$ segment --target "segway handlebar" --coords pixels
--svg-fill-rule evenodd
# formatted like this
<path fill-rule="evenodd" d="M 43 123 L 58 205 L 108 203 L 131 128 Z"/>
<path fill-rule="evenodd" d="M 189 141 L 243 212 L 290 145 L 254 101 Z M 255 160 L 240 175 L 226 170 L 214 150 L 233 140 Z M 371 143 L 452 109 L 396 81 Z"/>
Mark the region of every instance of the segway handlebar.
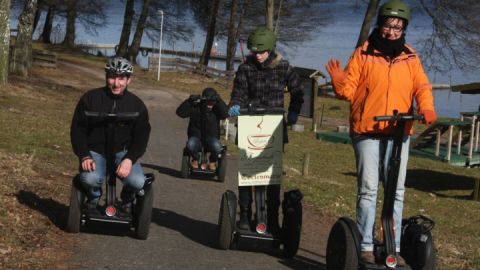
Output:
<path fill-rule="evenodd" d="M 240 111 L 241 115 L 256 115 L 275 114 L 283 114 L 285 110 L 283 109 L 285 108 L 277 107 L 272 107 L 266 108 L 268 107 L 262 107 L 250 106 L 246 108 L 241 108 Z"/>
<path fill-rule="evenodd" d="M 137 118 L 139 116 L 139 112 L 132 112 L 112 113 L 98 112 L 90 111 L 86 111 L 84 112 L 87 117 L 105 118 L 110 119 L 125 119 L 123 120 L 133 119 Z"/>
<path fill-rule="evenodd" d="M 425 116 L 421 115 L 403 114 L 398 114 L 394 112 L 394 114 L 393 115 L 377 116 L 374 117 L 374 120 L 379 122 L 382 121 L 404 121 L 404 122 L 408 121 L 423 120 Z"/>

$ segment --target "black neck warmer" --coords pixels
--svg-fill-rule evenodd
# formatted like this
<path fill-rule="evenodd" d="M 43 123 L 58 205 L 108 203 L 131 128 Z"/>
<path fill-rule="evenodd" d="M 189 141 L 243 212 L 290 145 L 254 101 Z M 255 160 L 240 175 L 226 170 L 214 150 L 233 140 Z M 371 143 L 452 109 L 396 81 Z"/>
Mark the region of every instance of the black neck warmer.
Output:
<path fill-rule="evenodd" d="M 378 28 L 373 30 L 368 39 L 369 43 L 373 46 L 373 48 L 392 59 L 396 57 L 402 53 L 405 49 L 405 36 L 404 32 L 399 39 L 395 40 L 390 40 L 382 37 Z"/>

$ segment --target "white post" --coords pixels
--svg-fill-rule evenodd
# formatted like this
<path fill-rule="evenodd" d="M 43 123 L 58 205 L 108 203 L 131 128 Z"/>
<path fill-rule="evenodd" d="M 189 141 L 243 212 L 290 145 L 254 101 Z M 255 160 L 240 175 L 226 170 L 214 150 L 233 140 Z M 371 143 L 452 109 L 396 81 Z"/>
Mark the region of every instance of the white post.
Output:
<path fill-rule="evenodd" d="M 162 51 L 162 47 L 163 29 L 163 10 L 159 10 L 159 12 L 161 16 L 160 36 L 159 45 L 159 49 L 158 66 L 157 81 L 161 80 L 160 79 L 161 61 Z"/>

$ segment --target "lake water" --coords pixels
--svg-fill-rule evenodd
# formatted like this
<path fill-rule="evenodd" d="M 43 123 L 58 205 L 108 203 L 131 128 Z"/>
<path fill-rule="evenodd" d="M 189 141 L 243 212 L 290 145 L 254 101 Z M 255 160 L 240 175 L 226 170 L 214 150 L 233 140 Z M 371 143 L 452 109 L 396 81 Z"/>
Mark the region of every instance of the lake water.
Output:
<path fill-rule="evenodd" d="M 278 42 L 278 50 L 295 66 L 321 70 L 326 73 L 324 66 L 328 59 L 332 57 L 338 58 L 345 64 L 353 50 L 357 40 L 366 8 L 364 1 L 354 0 L 337 0 L 315 5 L 319 12 L 325 12 L 329 18 L 329 24 L 324 27 L 319 27 L 312 36 L 311 40 L 300 43 L 286 45 Z M 80 24 L 77 25 L 77 34 L 76 43 L 97 43 L 116 44 L 119 40 L 123 22 L 123 4 L 109 8 L 107 21 L 103 27 L 97 29 L 98 37 L 86 32 Z M 478 111 L 480 103 L 480 95 L 464 95 L 446 90 L 436 90 L 434 93 L 436 110 L 439 116 L 448 117 L 459 117 L 459 112 L 470 111 Z M 431 20 L 414 7 L 414 1 L 408 1 L 414 8 L 412 18 L 406 37 L 407 42 L 413 45 L 418 51 L 421 46 L 419 40 L 430 33 Z M 464 72 L 455 69 L 447 74 L 440 74 L 427 71 L 430 81 L 434 84 L 462 84 L 480 81 L 480 69 L 474 71 Z M 205 40 L 205 33 L 197 28 L 189 41 L 163 42 L 162 48 L 189 51 L 202 51 Z M 226 40 L 216 39 L 217 51 L 221 54 L 225 53 Z M 59 30 L 56 39 L 61 40 L 64 33 L 64 21 L 55 21 Z M 153 42 L 144 36 L 141 46 L 158 48 L 158 42 Z M 11 28 L 16 28 L 19 9 L 12 11 Z M 219 68 L 224 68 L 224 63 L 220 61 L 211 61 L 210 65 Z M 141 66 L 146 67 L 148 59 L 140 56 L 138 61 Z M 240 57 L 240 51 L 238 47 L 236 52 Z M 169 20 L 166 15 L 164 20 Z M 40 23 L 44 22 L 42 17 Z"/>

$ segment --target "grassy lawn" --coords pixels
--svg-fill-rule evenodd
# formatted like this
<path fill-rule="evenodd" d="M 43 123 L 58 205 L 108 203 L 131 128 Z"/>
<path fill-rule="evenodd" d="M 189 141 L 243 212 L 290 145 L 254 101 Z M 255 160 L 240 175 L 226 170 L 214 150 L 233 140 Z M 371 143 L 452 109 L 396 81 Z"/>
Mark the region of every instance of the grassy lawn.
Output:
<path fill-rule="evenodd" d="M 0 136 L 0 153 L 2 181 L 0 185 L 0 202 L 5 207 L 0 207 L 0 252 L 9 256 L 0 256 L 0 264 L 13 268 L 44 268 L 53 261 L 60 260 L 57 252 L 69 253 L 61 249 L 73 241 L 72 237 L 62 232 L 61 221 L 68 205 L 69 182 L 76 169 L 76 159 L 71 150 L 69 138 L 69 128 L 72 112 L 76 102 L 83 91 L 99 85 L 90 85 L 88 78 L 58 70 L 36 69 L 29 79 L 13 78 L 10 86 L 0 88 L 0 122 L 2 129 Z M 480 269 L 480 233 L 478 229 L 480 222 L 480 203 L 470 200 L 475 179 L 480 179 L 479 168 L 470 169 L 455 167 L 439 162 L 410 156 L 407 178 L 404 216 L 423 214 L 435 219 L 436 224 L 433 233 L 438 255 L 438 269 Z M 321 215 L 332 217 L 347 216 L 354 217 L 356 188 L 355 161 L 351 145 L 337 144 L 316 140 L 314 132 L 306 131 L 302 133 L 289 132 L 290 142 L 286 147 L 284 158 L 287 187 L 299 187 L 305 195 L 305 200 L 316 208 Z M 156 73 L 136 70 L 136 79 L 166 88 L 198 95 L 205 87 L 215 87 L 228 104 L 232 84 L 224 81 L 188 73 L 162 72 L 161 82 L 156 82 Z M 345 102 L 331 98 L 318 98 L 317 109 L 323 120 L 321 129 L 334 130 L 337 124 L 347 124 L 348 106 Z M 94 57 L 77 56 L 59 52 L 61 58 L 80 63 L 87 63 L 100 69 L 105 60 Z M 303 156 L 310 153 L 309 176 L 302 176 Z M 45 78 L 58 80 L 68 75 L 71 82 L 65 85 L 49 82 Z M 306 129 L 310 129 L 310 121 L 302 119 Z"/>

